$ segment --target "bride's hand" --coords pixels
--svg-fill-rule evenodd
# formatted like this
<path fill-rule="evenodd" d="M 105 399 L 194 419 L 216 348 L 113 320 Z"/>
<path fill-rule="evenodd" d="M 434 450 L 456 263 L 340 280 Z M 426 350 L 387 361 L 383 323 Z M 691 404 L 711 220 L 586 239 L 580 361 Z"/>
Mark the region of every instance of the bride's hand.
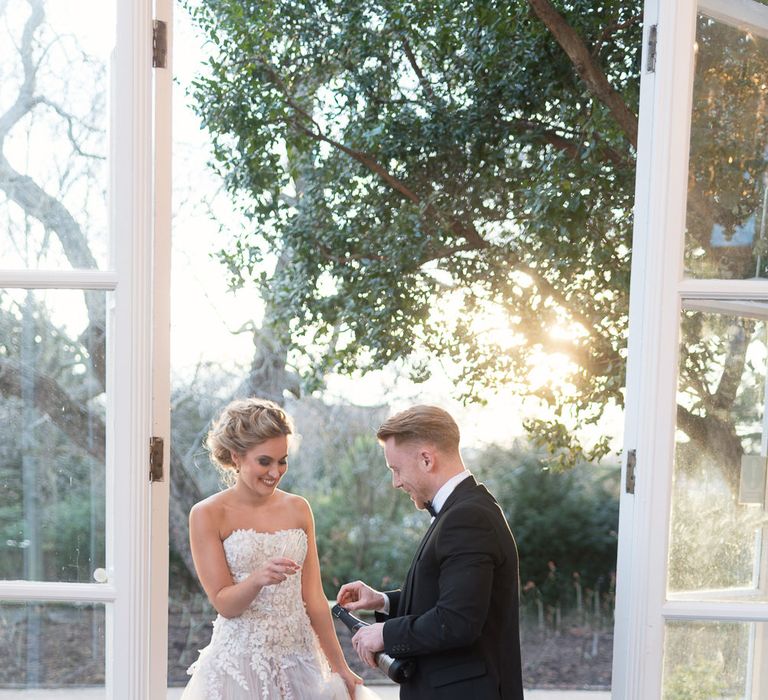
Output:
<path fill-rule="evenodd" d="M 294 561 L 285 557 L 276 557 L 266 561 L 264 565 L 259 570 L 255 571 L 253 575 L 255 579 L 261 587 L 278 584 L 286 580 L 290 576 L 295 574 L 302 568 Z"/>
<path fill-rule="evenodd" d="M 355 690 L 358 685 L 362 685 L 363 679 L 352 671 L 352 670 L 348 668 L 338 672 L 344 682 L 351 699 L 354 700 L 355 696 Z"/>

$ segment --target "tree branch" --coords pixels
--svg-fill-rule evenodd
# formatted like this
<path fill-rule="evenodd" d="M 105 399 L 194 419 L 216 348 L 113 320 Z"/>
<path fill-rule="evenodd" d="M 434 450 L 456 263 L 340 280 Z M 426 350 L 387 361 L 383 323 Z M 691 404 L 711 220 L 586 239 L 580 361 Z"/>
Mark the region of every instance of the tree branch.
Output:
<path fill-rule="evenodd" d="M 44 10 L 42 0 L 29 0 L 32 11 L 24 27 L 20 49 L 24 78 L 15 102 L 0 118 L 0 189 L 28 215 L 38 220 L 45 228 L 56 233 L 65 255 L 73 268 L 92 269 L 98 267 L 81 227 L 61 201 L 50 195 L 31 178 L 20 173 L 13 168 L 1 150 L 5 138 L 16 123 L 37 105 L 45 101 L 42 97 L 35 97 L 37 67 L 33 59 L 33 43 L 35 33 L 44 21 Z M 103 387 L 105 374 L 104 339 L 106 331 L 105 300 L 102 292 L 84 292 L 90 324 L 83 338 L 96 374 Z"/>
<path fill-rule="evenodd" d="M 394 190 L 414 203 L 421 206 L 427 201 L 424 211 L 442 223 L 444 227 L 455 235 L 462 237 L 477 248 L 485 248 L 488 244 L 477 231 L 474 225 L 464 225 L 454 217 L 448 218 L 425 198 L 412 191 L 408 186 L 389 172 L 371 156 L 348 146 L 326 135 L 320 126 L 308 112 L 296 102 L 282 79 L 274 68 L 261 57 L 257 57 L 257 61 L 262 65 L 270 80 L 283 95 L 287 103 L 299 117 L 293 121 L 293 125 L 303 133 L 313 139 L 324 142 L 354 159 L 382 179 Z M 311 124 L 313 129 L 306 125 Z"/>
<path fill-rule="evenodd" d="M 69 140 L 75 152 L 82 157 L 98 160 L 106 160 L 105 156 L 84 152 L 80 146 L 74 134 L 73 126 L 76 120 L 72 115 L 67 112 L 58 104 L 46 98 L 37 98 L 36 102 L 48 106 L 58 114 L 67 124 L 67 132 Z M 85 123 L 83 126 L 90 131 L 95 132 L 100 130 Z"/>
<path fill-rule="evenodd" d="M 747 329 L 748 320 L 732 324 L 729 328 L 730 332 L 727 339 L 727 351 L 725 355 L 723 370 L 717 388 L 712 397 L 712 409 L 720 413 L 729 411 L 733 407 L 744 370 L 751 333 Z"/>
<path fill-rule="evenodd" d="M 712 414 L 704 416 L 695 415 L 682 406 L 677 404 L 677 427 L 687 435 L 692 443 L 696 443 L 697 452 L 703 451 L 711 456 L 713 462 L 726 479 L 734 493 L 738 493 L 739 477 L 739 469 L 743 452 L 740 439 L 735 432 L 733 423 Z M 680 466 L 685 467 L 684 463 Z"/>
<path fill-rule="evenodd" d="M 427 80 L 418 63 L 408 40 L 407 37 L 403 36 L 402 41 L 403 50 L 409 63 L 425 93 L 434 102 L 438 101 L 429 81 Z"/>
<path fill-rule="evenodd" d="M 103 420 L 89 411 L 83 404 L 71 400 L 66 391 L 52 378 L 38 373 L 34 369 L 24 366 L 18 361 L 0 357 L 0 395 L 21 397 L 21 383 L 22 373 L 33 373 L 33 399 L 35 408 L 61 430 L 73 444 L 79 447 L 97 461 L 103 464 L 105 460 L 106 432 Z M 172 548 L 182 559 L 191 576 L 195 577 L 195 570 L 191 555 L 186 524 L 190 507 L 203 498 L 202 494 L 177 453 L 171 448 L 171 502 L 170 535 Z"/>
<path fill-rule="evenodd" d="M 0 357 L 0 395 L 22 397 L 22 375 L 31 375 L 33 383 L 33 400 L 35 408 L 41 413 L 48 416 L 51 420 L 70 440 L 100 462 L 105 461 L 105 449 L 106 435 L 104 423 L 99 417 L 89 412 L 83 404 L 72 400 L 65 390 L 53 378 L 41 374 L 34 369 L 16 360 Z M 89 435 L 93 438 L 86 441 L 84 437 Z"/>
<path fill-rule="evenodd" d="M 594 56 L 598 55 L 600 51 L 611 35 L 623 29 L 626 29 L 642 21 L 642 13 L 639 13 L 632 16 L 624 22 L 615 22 L 606 26 L 595 43 L 592 52 Z"/>
<path fill-rule="evenodd" d="M 62 203 L 44 190 L 31 178 L 17 172 L 10 164 L 2 153 L 0 153 L 0 189 L 28 215 L 36 219 L 46 228 L 55 231 L 66 256 L 73 268 L 93 269 L 98 266 L 88 246 L 85 236 L 76 220 Z M 82 339 L 88 350 L 96 375 L 103 384 L 105 375 L 104 338 L 106 331 L 106 319 L 105 298 L 102 292 L 85 291 L 84 296 L 89 318 L 89 326 Z"/>
<path fill-rule="evenodd" d="M 613 89 L 604 73 L 580 36 L 564 19 L 549 0 L 527 0 L 534 12 L 549 30 L 571 60 L 579 77 L 584 81 L 592 94 L 606 106 L 624 132 L 631 145 L 637 147 L 638 118 L 626 105 L 620 94 Z"/>
<path fill-rule="evenodd" d="M 22 62 L 24 78 L 15 101 L 11 106 L 0 118 L 0 149 L 2 149 L 3 142 L 12 127 L 32 109 L 40 99 L 34 97 L 37 70 L 32 57 L 32 44 L 35 33 L 42 23 L 45 17 L 42 2 L 38 0 L 29 0 L 32 11 L 25 25 L 22 36 L 20 51 Z"/>
<path fill-rule="evenodd" d="M 565 137 L 543 124 L 535 121 L 523 119 L 515 119 L 513 120 L 504 120 L 500 123 L 515 128 L 518 132 L 521 127 L 526 133 L 544 143 L 550 145 L 563 152 L 570 157 L 575 159 L 579 157 L 582 147 L 578 142 Z M 626 157 L 614 149 L 604 145 L 600 145 L 599 152 L 604 158 L 610 161 L 617 167 L 626 167 L 630 164 Z M 592 138 L 597 144 L 600 140 L 599 135 L 593 134 L 583 139 Z"/>

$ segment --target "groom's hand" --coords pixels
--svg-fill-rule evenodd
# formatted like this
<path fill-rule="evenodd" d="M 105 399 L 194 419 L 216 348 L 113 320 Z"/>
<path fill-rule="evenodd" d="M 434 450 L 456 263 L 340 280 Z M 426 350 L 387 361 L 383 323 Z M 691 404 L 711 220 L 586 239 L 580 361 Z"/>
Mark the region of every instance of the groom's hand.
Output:
<path fill-rule="evenodd" d="M 384 650 L 383 630 L 383 623 L 376 623 L 359 629 L 352 638 L 352 644 L 361 660 L 367 665 L 374 668 L 376 667 L 375 653 L 380 652 Z"/>
<path fill-rule="evenodd" d="M 381 610 L 385 607 L 387 600 L 386 596 L 382 593 L 372 588 L 360 580 L 342 585 L 337 595 L 337 603 L 351 611 L 364 610 L 370 610 L 374 611 Z"/>

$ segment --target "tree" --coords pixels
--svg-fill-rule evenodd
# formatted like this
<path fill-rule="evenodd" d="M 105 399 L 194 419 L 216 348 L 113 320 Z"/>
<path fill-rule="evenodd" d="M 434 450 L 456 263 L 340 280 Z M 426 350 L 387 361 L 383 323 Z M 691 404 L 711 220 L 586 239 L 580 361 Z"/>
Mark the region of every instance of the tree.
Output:
<path fill-rule="evenodd" d="M 510 449 L 491 446 L 478 453 L 475 460 L 475 468 L 479 478 L 485 481 L 499 502 L 514 534 L 520 551 L 520 570 L 522 584 L 530 581 L 541 588 L 550 576 L 550 564 L 566 575 L 565 585 L 572 589 L 573 574 L 578 575 L 585 586 L 593 588 L 600 579 L 607 583 L 615 572 L 618 522 L 619 469 L 614 466 L 597 467 L 583 464 L 565 473 L 545 469 L 544 457 L 528 450 L 526 446 L 516 445 Z"/>
<path fill-rule="evenodd" d="M 607 401 L 621 402 L 632 193 L 640 8 L 622 3 L 576 3 L 571 9 L 572 27 L 545 2 L 506 4 L 351 2 L 245 4 L 228 0 L 205 0 L 193 13 L 216 47 L 208 75 L 197 80 L 192 90 L 201 116 L 213 136 L 216 162 L 232 192 L 250 193 L 254 229 L 237 238 L 223 256 L 238 284 L 255 278 L 278 311 L 281 329 L 290 329 L 292 348 L 311 356 L 311 377 L 333 370 L 371 369 L 408 358 L 417 376 L 425 371 L 425 357 L 450 358 L 459 390 L 467 398 L 480 398 L 485 388 L 509 383 L 550 403 L 556 419 L 576 407 L 583 422 L 597 421 Z M 542 354 L 563 353 L 573 365 L 570 396 L 550 384 L 527 388 L 524 378 Z M 276 275 L 258 277 L 258 265 L 270 247 L 286 252 L 291 262 Z M 571 435 L 534 424 L 552 443 L 578 448 Z M 292 187 L 299 171 L 305 183 L 300 194 Z M 595 456 L 607 451 L 607 442 L 597 445 Z"/>
<path fill-rule="evenodd" d="M 191 11 L 214 49 L 207 73 L 196 80 L 191 91 L 203 122 L 212 135 L 214 163 L 255 224 L 221 253 L 236 285 L 257 283 L 276 310 L 279 334 L 308 365 L 308 378 L 408 361 L 417 380 L 428 371 L 428 358 L 448 360 L 460 396 L 481 401 L 486 390 L 503 385 L 546 402 L 551 418 L 527 423 L 533 438 L 558 453 L 560 463 L 603 456 L 609 449 L 607 436 L 586 454 L 573 427 L 597 422 L 608 404 L 623 404 L 641 29 L 641 3 L 532 0 L 507 3 L 352 1 L 242 3 L 238 0 L 198 0 Z M 733 80 L 732 72 L 744 62 L 748 40 L 724 48 L 730 60 L 714 61 L 696 80 L 716 111 L 694 115 L 694 148 L 721 156 L 731 139 L 740 142 L 736 162 L 704 158 L 692 163 L 690 206 L 700 240 L 717 224 L 731 232 L 754 212 L 764 122 L 747 134 L 745 119 L 734 119 L 735 105 L 754 102 L 763 59 L 751 57 L 749 79 Z M 701 409 L 695 416 L 681 406 L 679 426 L 695 440 L 704 437 L 729 395 L 732 377 L 744 374 L 743 356 L 737 351 L 720 364 L 723 392 L 703 391 L 699 368 L 683 361 L 681 386 L 698 391 Z M 751 198 L 739 208 L 713 186 L 721 171 L 731 183 L 743 180 Z M 558 358 L 562 369 L 538 386 L 526 382 L 531 368 L 548 356 Z M 733 429 L 721 429 L 725 471 L 734 472 L 741 447 Z M 700 50 L 717 46 L 717 23 L 700 20 Z M 262 271 L 267 251 L 287 254 L 289 263 L 272 275 Z M 725 136 L 711 126 L 732 120 L 740 127 Z M 724 89 L 736 92 L 717 102 Z M 701 255 L 693 243 L 687 256 Z"/>

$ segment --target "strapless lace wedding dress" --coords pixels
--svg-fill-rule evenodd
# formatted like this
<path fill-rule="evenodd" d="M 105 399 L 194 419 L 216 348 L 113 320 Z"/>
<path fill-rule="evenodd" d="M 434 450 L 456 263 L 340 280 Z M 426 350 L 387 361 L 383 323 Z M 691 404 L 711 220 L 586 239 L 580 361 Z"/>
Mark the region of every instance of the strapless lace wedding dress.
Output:
<path fill-rule="evenodd" d="M 264 587 L 245 612 L 235 618 L 225 618 L 219 615 L 214 622 L 211 641 L 188 671 L 192 676 L 180 700 L 348 700 L 349 696 L 341 677 L 331 672 L 303 604 L 300 575 L 293 575 L 280 584 Z M 234 582 L 240 582 L 269 558 L 284 556 L 302 564 L 307 552 L 307 535 L 302 529 L 291 529 L 270 533 L 242 529 L 233 531 L 222 543 Z M 376 698 L 368 689 L 361 688 L 355 698 Z"/>

